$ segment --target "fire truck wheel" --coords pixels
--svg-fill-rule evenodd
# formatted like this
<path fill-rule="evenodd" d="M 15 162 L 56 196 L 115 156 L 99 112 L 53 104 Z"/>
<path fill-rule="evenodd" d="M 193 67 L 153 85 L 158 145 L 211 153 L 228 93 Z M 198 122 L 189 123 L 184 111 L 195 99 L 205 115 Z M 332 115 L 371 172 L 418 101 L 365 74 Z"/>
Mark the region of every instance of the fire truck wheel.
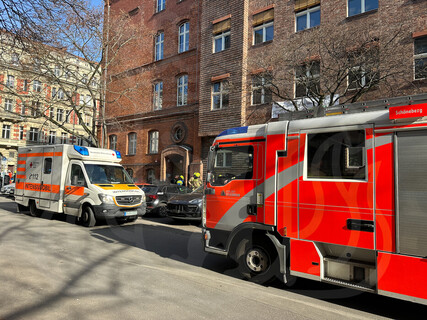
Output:
<path fill-rule="evenodd" d="M 273 280 L 279 271 L 279 263 L 277 254 L 273 246 L 265 240 L 261 240 L 253 241 L 246 239 L 239 244 L 240 250 L 237 250 L 243 253 L 237 259 L 240 274 L 246 279 L 259 284 L 265 284 Z"/>
<path fill-rule="evenodd" d="M 86 227 L 92 227 L 95 225 L 96 221 L 95 216 L 93 210 L 90 206 L 85 206 L 82 211 L 82 213 L 80 219 L 81 224 Z"/>
<path fill-rule="evenodd" d="M 30 215 L 33 217 L 40 217 L 43 212 L 43 210 L 38 209 L 36 206 L 36 205 L 35 201 L 31 201 L 29 206 L 30 208 Z"/>

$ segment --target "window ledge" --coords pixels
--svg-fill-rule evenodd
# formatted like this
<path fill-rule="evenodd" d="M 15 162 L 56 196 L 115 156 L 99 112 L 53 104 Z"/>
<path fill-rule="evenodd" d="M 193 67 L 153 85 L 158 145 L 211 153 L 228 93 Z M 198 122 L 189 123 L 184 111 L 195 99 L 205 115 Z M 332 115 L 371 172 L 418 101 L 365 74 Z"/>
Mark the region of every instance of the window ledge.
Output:
<path fill-rule="evenodd" d="M 415 84 L 423 84 L 421 85 L 427 84 L 427 78 L 422 78 L 418 79 L 414 79 L 412 82 Z"/>
<path fill-rule="evenodd" d="M 378 8 L 373 10 L 372 10 L 361 13 L 351 16 L 346 17 L 346 19 L 347 21 L 356 20 L 365 16 L 366 16 L 377 13 L 378 12 Z"/>
<path fill-rule="evenodd" d="M 250 47 L 253 48 L 255 48 L 253 49 L 269 45 L 270 44 L 274 41 L 272 40 L 268 40 L 270 41 L 266 41 L 258 44 L 254 44 Z"/>
<path fill-rule="evenodd" d="M 309 32 L 320 28 L 320 25 L 318 25 L 316 26 L 304 29 L 299 31 L 295 31 L 295 34 L 301 34 L 305 32 Z"/>

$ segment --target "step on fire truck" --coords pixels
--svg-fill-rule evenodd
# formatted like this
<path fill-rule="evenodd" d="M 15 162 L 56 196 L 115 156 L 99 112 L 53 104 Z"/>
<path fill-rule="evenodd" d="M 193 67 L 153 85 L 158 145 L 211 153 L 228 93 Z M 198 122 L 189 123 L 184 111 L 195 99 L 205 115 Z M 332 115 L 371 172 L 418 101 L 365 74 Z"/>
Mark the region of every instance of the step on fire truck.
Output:
<path fill-rule="evenodd" d="M 119 163 L 122 155 L 117 151 L 105 149 L 68 145 L 41 145 L 18 148 L 18 162 L 15 189 L 15 199 L 19 211 L 30 211 L 31 216 L 40 216 L 44 210 L 55 213 L 63 213 L 77 217 L 84 226 L 90 227 L 95 225 L 97 219 L 117 219 L 121 222 L 132 221 L 145 214 L 146 206 L 144 192 L 136 186 L 125 170 Z"/>
<path fill-rule="evenodd" d="M 229 129 L 221 133 L 214 141 L 209 154 L 203 216 L 204 251 L 228 256 L 238 262 L 241 275 L 258 283 L 265 283 L 280 273 L 285 283 L 297 276 L 422 303 L 427 303 L 427 94 L 375 102 L 377 107 L 365 102 L 362 112 L 353 106 L 338 106 L 329 108 L 325 117 L 286 121 Z"/>

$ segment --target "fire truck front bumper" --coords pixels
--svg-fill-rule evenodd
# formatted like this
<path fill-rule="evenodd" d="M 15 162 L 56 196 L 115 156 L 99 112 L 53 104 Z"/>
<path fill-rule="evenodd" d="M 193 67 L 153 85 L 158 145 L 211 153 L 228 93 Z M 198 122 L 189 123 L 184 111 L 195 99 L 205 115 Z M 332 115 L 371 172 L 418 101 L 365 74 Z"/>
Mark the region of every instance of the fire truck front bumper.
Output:
<path fill-rule="evenodd" d="M 109 204 L 105 204 L 97 205 L 93 206 L 94 212 L 96 218 L 107 219 L 114 219 L 112 218 L 121 219 L 132 219 L 137 217 L 144 216 L 146 212 L 146 204 L 144 201 L 140 206 L 134 207 L 119 207 L 115 205 Z"/>

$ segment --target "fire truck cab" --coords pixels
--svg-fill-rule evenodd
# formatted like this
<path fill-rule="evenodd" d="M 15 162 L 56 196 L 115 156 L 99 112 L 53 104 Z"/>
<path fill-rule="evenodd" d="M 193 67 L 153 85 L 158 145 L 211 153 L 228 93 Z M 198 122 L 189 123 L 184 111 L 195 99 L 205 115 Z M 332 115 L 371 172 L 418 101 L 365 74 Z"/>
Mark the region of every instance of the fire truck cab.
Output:
<path fill-rule="evenodd" d="M 235 128 L 224 131 L 215 139 L 210 149 L 203 215 L 204 251 L 229 256 L 238 262 L 241 274 L 252 281 L 264 283 L 280 274 L 285 283 L 296 276 L 423 303 L 427 300 L 427 172 L 427 106 L 425 102 L 416 104 L 400 105 L 388 108 L 385 104 L 380 111 L 361 112 Z"/>

